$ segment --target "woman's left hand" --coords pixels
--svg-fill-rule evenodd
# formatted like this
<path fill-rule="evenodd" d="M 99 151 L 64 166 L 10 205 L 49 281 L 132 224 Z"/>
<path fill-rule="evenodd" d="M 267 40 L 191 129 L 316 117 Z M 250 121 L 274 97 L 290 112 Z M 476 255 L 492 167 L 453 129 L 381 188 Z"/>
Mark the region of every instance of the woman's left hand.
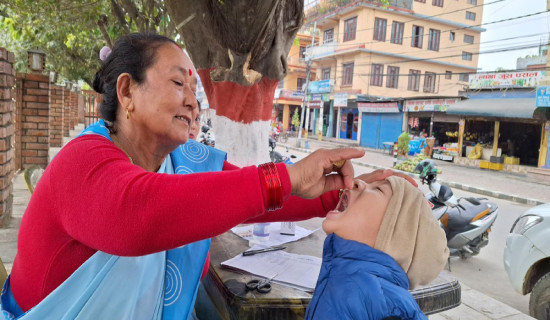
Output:
<path fill-rule="evenodd" d="M 375 181 L 384 180 L 388 177 L 393 175 L 396 176 L 403 178 L 412 184 L 413 186 L 418 187 L 418 185 L 414 180 L 413 178 L 407 175 L 400 172 L 397 172 L 390 169 L 378 169 L 370 173 L 364 174 L 362 174 L 356 178 L 362 180 L 367 183 L 371 183 Z"/>

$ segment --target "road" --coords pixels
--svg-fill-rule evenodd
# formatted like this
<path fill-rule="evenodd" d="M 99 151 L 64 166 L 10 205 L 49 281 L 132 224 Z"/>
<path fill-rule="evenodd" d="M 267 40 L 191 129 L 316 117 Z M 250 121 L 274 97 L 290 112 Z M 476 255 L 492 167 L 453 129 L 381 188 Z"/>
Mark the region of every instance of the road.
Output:
<path fill-rule="evenodd" d="M 492 228 L 489 239 L 489 243 L 486 247 L 482 249 L 479 255 L 465 260 L 453 257 L 451 260 L 451 273 L 464 284 L 512 307 L 528 315 L 529 313 L 529 295 L 524 296 L 513 290 L 503 265 L 503 251 L 506 239 L 512 225 L 519 215 L 531 207 L 513 202 L 487 197 L 489 201 L 496 203 L 499 207 L 499 215 Z M 288 154 L 284 148 L 278 147 L 276 150 L 280 152 L 283 156 L 292 155 L 298 156 L 292 161 L 297 161 L 308 154 L 292 150 Z M 479 195 L 461 190 L 454 189 L 453 192 L 459 197 L 479 197 Z M 355 166 L 356 175 L 371 172 L 373 169 L 361 166 Z M 428 190 L 426 185 L 420 188 L 425 192 Z M 475 187 L 475 182 L 471 184 Z"/>

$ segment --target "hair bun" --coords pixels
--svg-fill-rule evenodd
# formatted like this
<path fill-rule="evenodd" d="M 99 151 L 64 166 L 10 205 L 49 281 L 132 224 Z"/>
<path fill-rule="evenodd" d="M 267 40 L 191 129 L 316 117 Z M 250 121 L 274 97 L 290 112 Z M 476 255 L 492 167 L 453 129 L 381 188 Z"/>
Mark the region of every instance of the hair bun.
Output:
<path fill-rule="evenodd" d="M 92 86 L 95 91 L 103 95 L 104 91 L 103 86 L 104 88 L 104 83 L 102 79 L 101 78 L 100 71 L 98 71 L 95 75 Z"/>

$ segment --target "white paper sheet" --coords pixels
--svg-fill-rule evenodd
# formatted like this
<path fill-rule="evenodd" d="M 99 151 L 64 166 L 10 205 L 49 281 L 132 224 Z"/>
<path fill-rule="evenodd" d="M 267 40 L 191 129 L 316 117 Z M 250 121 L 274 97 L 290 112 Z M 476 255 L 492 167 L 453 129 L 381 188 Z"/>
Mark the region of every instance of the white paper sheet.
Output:
<path fill-rule="evenodd" d="M 276 275 L 271 281 L 310 292 L 314 290 L 321 266 L 322 259 L 313 256 L 293 254 L 282 251 L 274 251 L 247 256 L 241 254 L 220 264 L 226 268 L 239 270 L 259 276 L 261 278 L 270 278 Z"/>
<path fill-rule="evenodd" d="M 314 232 L 320 229 L 310 230 L 297 226 L 296 225 L 295 236 L 283 235 L 280 234 L 281 222 L 274 222 L 270 224 L 270 240 L 260 243 L 264 247 L 277 246 L 286 243 L 292 242 L 308 236 Z M 248 241 L 252 240 L 252 233 L 253 225 L 246 225 L 248 226 L 236 227 L 231 229 L 232 232 Z"/>

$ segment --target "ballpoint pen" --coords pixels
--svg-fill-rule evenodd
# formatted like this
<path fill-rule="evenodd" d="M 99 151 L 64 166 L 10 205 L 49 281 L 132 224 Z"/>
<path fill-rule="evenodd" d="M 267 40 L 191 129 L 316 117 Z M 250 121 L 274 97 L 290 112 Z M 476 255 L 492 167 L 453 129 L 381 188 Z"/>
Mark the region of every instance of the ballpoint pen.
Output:
<path fill-rule="evenodd" d="M 273 251 L 282 250 L 287 248 L 284 246 L 279 246 L 277 247 L 272 247 L 261 249 L 255 250 L 251 250 L 243 252 L 242 255 L 245 256 L 255 255 L 255 254 Z"/>

